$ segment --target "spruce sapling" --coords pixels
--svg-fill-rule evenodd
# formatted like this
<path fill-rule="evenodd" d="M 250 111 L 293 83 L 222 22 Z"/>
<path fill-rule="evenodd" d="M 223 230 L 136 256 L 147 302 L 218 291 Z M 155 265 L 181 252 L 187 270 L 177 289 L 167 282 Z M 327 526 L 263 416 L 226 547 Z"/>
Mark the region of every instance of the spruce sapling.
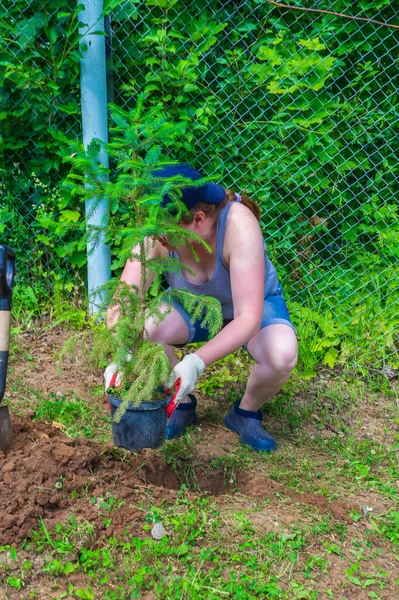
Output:
<path fill-rule="evenodd" d="M 187 209 L 180 200 L 182 187 L 194 185 L 192 181 L 178 175 L 168 179 L 157 177 L 154 173 L 167 165 L 177 164 L 164 155 L 184 134 L 185 125 L 169 122 L 162 110 L 156 107 L 144 109 L 145 96 L 141 94 L 135 108 L 130 112 L 111 106 L 111 117 L 113 124 L 109 144 L 94 140 L 86 151 L 80 147 L 68 159 L 73 166 L 65 184 L 72 196 L 85 202 L 89 200 L 93 213 L 104 199 L 109 202 L 110 216 L 109 222 L 85 231 L 85 240 L 90 239 L 93 247 L 103 235 L 113 248 L 113 269 L 118 272 L 128 259 L 139 260 L 141 269 L 139 286 L 132 287 L 114 277 L 106 287 L 106 304 L 119 315 L 112 327 L 100 326 L 96 331 L 93 354 L 101 363 L 115 362 L 124 374 L 124 383 L 119 393 L 122 403 L 115 416 L 115 420 L 119 421 L 130 402 L 136 405 L 152 399 L 157 388 L 168 379 L 171 367 L 162 345 L 147 339 L 146 324 L 151 319 L 158 323 L 171 311 L 171 300 L 175 297 L 194 319 L 200 319 L 213 336 L 222 327 L 222 319 L 219 301 L 211 297 L 194 295 L 186 290 L 165 290 L 162 275 L 167 271 L 179 271 L 183 266 L 176 258 L 149 258 L 150 251 L 159 236 L 167 235 L 170 244 L 178 248 L 195 240 L 210 249 L 201 237 L 190 231 L 181 228 L 178 224 Z M 99 163 L 98 156 L 102 146 L 109 156 L 110 169 Z M 165 193 L 172 201 L 166 206 L 161 206 Z M 196 187 L 210 180 L 204 178 L 195 182 Z"/>

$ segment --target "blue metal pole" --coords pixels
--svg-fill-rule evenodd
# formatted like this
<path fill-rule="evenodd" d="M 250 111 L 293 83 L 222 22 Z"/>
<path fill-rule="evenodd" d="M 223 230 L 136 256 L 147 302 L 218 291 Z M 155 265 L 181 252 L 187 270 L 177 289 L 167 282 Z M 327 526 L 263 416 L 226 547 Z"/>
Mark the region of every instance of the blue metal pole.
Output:
<path fill-rule="evenodd" d="M 81 61 L 81 95 L 83 142 L 86 149 L 94 137 L 107 143 L 108 139 L 105 40 L 104 35 L 92 33 L 96 31 L 104 31 L 104 17 L 102 16 L 103 0 L 83 0 L 84 9 L 80 14 L 80 19 L 83 24 L 80 29 L 83 57 Z M 95 246 L 89 239 L 87 248 L 88 258 L 88 281 L 89 309 L 91 314 L 97 314 L 103 301 L 104 294 L 100 289 L 110 278 L 110 248 L 105 245 L 103 239 Z M 109 209 L 108 202 L 103 200 L 95 212 L 91 211 L 94 199 L 86 202 L 87 227 L 90 232 L 90 227 L 105 227 L 109 219 Z M 99 161 L 108 168 L 108 157 L 105 151 L 101 150 L 99 154 Z"/>

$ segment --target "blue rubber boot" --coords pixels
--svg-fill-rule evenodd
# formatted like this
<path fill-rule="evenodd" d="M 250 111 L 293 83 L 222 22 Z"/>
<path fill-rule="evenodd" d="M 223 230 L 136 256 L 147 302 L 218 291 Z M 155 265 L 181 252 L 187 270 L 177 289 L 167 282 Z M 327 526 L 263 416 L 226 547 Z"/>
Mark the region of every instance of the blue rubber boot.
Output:
<path fill-rule="evenodd" d="M 239 407 L 241 399 L 238 399 L 231 410 L 226 416 L 224 422 L 228 429 L 238 434 L 242 442 L 257 451 L 268 451 L 275 450 L 277 446 L 273 437 L 265 431 L 261 424 L 263 416 L 261 410 L 256 412 L 244 410 Z"/>
<path fill-rule="evenodd" d="M 167 421 L 165 435 L 165 439 L 171 439 L 179 437 L 183 434 L 185 428 L 196 423 L 197 421 L 196 407 L 197 403 L 196 397 L 192 394 L 187 394 L 192 401 L 189 403 L 179 403 L 169 419 Z"/>

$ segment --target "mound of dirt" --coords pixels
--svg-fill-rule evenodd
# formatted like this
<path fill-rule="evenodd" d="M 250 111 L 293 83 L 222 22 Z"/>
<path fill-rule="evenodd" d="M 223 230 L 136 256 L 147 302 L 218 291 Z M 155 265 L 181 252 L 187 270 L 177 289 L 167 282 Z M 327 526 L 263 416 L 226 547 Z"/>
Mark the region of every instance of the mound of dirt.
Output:
<path fill-rule="evenodd" d="M 77 518 L 91 522 L 97 531 L 108 536 L 122 534 L 128 524 L 129 531 L 137 535 L 143 535 L 142 523 L 147 511 L 139 508 L 140 501 L 146 494 L 150 495 L 152 504 L 175 500 L 182 481 L 194 484 L 198 490 L 214 495 L 237 491 L 263 499 L 283 492 L 293 502 L 301 502 L 315 507 L 321 512 L 330 511 L 339 520 L 348 520 L 351 506 L 342 502 L 329 502 L 319 494 L 300 494 L 285 490 L 282 485 L 267 478 L 237 472 L 235 481 L 227 480 L 222 472 L 209 468 L 209 464 L 202 463 L 189 467 L 191 482 L 187 478 L 187 471 L 182 463 L 180 476 L 169 466 L 158 451 L 145 450 L 139 454 L 125 454 L 110 444 L 100 445 L 90 439 L 72 439 L 64 436 L 61 431 L 47 424 L 26 418 L 14 418 L 15 441 L 7 454 L 0 453 L 0 545 L 16 545 L 28 536 L 42 518 L 50 530 L 75 512 Z M 105 528 L 101 502 L 111 493 L 113 497 L 124 501 L 118 509 L 112 511 L 111 525 Z"/>
<path fill-rule="evenodd" d="M 26 537 L 42 518 L 51 524 L 64 519 L 73 510 L 82 518 L 103 527 L 103 516 L 89 498 L 101 498 L 111 490 L 113 496 L 125 500 L 134 499 L 137 505 L 137 498 L 144 489 L 150 490 L 155 502 L 159 498 L 175 499 L 180 485 L 179 478 L 156 452 L 148 450 L 137 455 L 131 454 L 121 460 L 120 452 L 110 444 L 100 445 L 91 440 L 67 438 L 57 429 L 45 423 L 35 422 L 28 418 L 14 418 L 15 442 L 6 455 L 0 452 L 0 545 L 17 543 Z M 139 510 L 125 506 L 112 515 L 112 527 L 107 529 L 107 534 L 113 535 L 120 529 L 144 516 Z M 203 489 L 217 495 L 227 489 L 216 472 L 211 478 L 202 479 Z"/>

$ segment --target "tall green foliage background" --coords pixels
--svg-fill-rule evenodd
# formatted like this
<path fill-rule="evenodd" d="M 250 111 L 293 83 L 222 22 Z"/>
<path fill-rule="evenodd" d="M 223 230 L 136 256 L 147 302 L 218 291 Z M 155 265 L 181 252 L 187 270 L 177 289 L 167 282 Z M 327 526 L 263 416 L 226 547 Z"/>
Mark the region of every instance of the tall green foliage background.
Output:
<path fill-rule="evenodd" d="M 193 164 L 206 175 L 217 174 L 224 185 L 239 190 L 246 189 L 262 208 L 262 226 L 271 257 L 278 267 L 311 372 L 319 359 L 332 366 L 339 360 L 398 367 L 399 239 L 397 186 L 399 146 L 397 135 L 398 118 L 397 65 L 399 31 L 369 22 L 356 21 L 325 14 L 282 9 L 263 1 L 229 2 L 202 0 L 188 5 L 179 0 L 105 0 L 104 9 L 110 20 L 109 95 L 119 107 L 133 108 L 138 94 L 145 90 L 148 105 L 161 105 L 170 121 L 185 127 L 185 132 L 170 150 L 175 159 Z M 66 234 L 64 224 L 77 223 L 84 217 L 59 188 L 68 168 L 62 157 L 68 153 L 68 140 L 80 137 L 79 72 L 79 8 L 74 2 L 5 0 L 0 11 L 1 140 L 0 171 L 3 177 L 0 207 L 0 238 L 18 249 L 20 282 L 30 283 L 38 296 L 48 294 L 49 283 L 71 293 L 84 279 L 85 253 L 77 235 Z M 394 2 L 357 0 L 349 5 L 339 0 L 316 2 L 312 7 L 399 24 Z"/>

